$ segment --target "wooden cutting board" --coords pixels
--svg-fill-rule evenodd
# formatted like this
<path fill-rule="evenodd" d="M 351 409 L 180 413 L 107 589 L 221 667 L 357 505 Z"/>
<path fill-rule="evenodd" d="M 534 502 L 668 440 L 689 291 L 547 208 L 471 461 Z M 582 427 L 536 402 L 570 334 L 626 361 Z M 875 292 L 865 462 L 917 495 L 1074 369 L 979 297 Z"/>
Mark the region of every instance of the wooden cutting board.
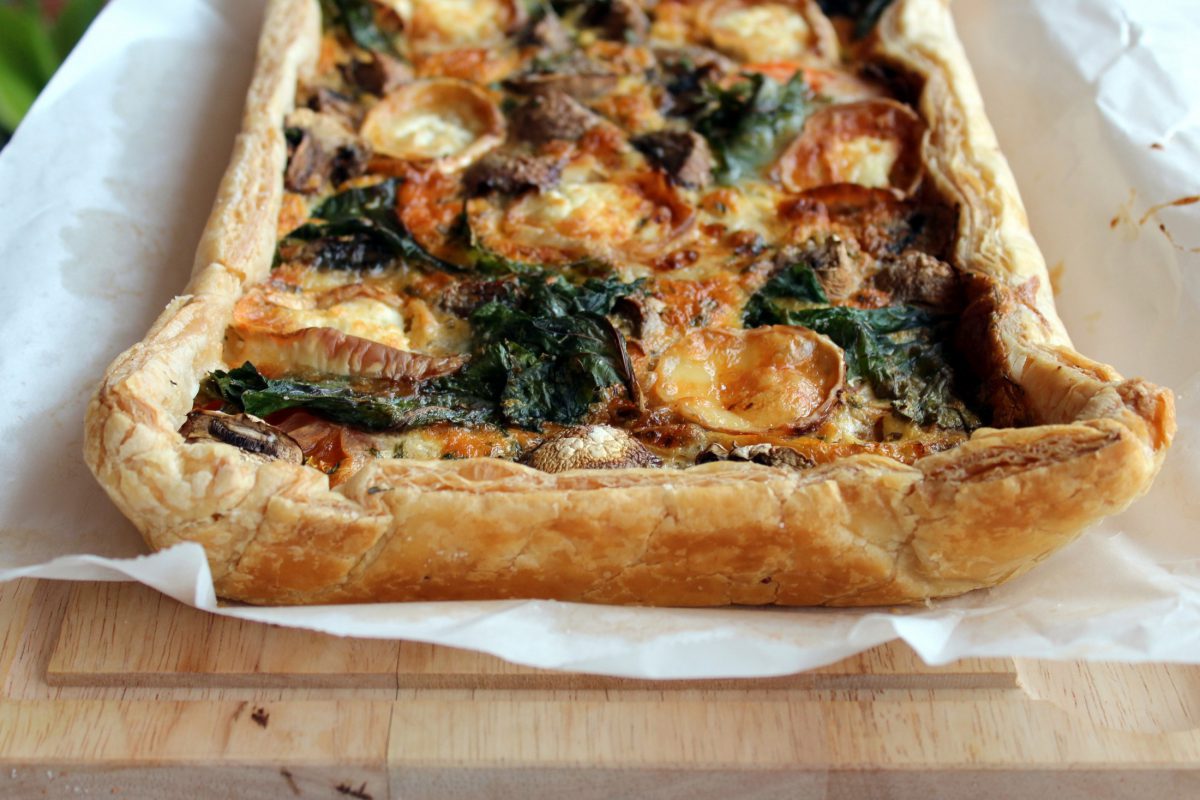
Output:
<path fill-rule="evenodd" d="M 1054 793 L 1054 800 L 1121 798 L 1200 798 L 1200 667 L 1104 665 L 974 658 L 941 668 L 925 667 L 906 646 L 888 645 L 823 669 L 784 678 L 748 681 L 650 682 L 553 673 L 515 666 L 487 656 L 420 644 L 345 639 L 224 619 L 193 610 L 135 584 L 76 584 L 24 581 L 0 586 L 0 797 L 243 798 L 572 798 L 920 798 L 1022 798 Z"/>

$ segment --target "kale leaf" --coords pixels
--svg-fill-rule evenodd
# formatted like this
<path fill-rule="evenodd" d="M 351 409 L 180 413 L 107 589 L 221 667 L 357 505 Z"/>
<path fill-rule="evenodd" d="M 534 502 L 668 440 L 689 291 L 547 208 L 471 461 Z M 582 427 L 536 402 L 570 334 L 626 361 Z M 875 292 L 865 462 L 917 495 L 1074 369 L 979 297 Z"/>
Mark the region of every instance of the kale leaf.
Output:
<path fill-rule="evenodd" d="M 691 117 L 696 131 L 705 136 L 717 161 L 716 176 L 719 181 L 729 184 L 755 174 L 764 165 L 774 160 L 780 150 L 802 127 L 814 104 L 814 95 L 798 71 L 787 83 L 782 84 L 763 74 L 744 74 L 740 80 L 727 88 L 710 83 L 705 86 L 706 97 Z"/>
<path fill-rule="evenodd" d="M 208 395 L 220 397 L 230 406 L 260 417 L 291 408 L 302 408 L 337 422 L 373 431 L 403 429 L 443 422 L 474 423 L 487 421 L 492 415 L 492 406 L 475 398 L 450 398 L 399 394 L 394 384 L 388 381 L 342 377 L 332 377 L 309 381 L 294 379 L 270 379 L 263 377 L 251 363 L 247 362 L 240 367 L 229 371 L 215 370 L 208 376 L 204 389 Z"/>
<path fill-rule="evenodd" d="M 640 289 L 640 283 L 623 283 L 614 278 L 589 280 L 580 285 L 540 277 L 522 279 L 522 286 L 509 298 L 488 302 L 472 313 L 473 343 L 471 360 L 459 372 L 407 387 L 382 379 L 325 377 L 315 380 L 264 378 L 250 362 L 230 371 L 215 370 L 205 379 L 204 395 L 221 399 L 230 407 L 261 417 L 289 408 L 303 408 L 337 422 L 375 431 L 405 429 L 443 422 L 462 424 L 508 424 L 538 430 L 546 421 L 570 424 L 577 422 L 614 387 L 630 380 L 623 340 L 606 318 L 617 299 Z"/>
<path fill-rule="evenodd" d="M 540 266 L 507 258 L 475 242 L 468 250 L 468 260 L 474 270 L 482 274 L 492 276 L 517 275 L 534 275 L 543 272 Z"/>
<path fill-rule="evenodd" d="M 342 26 L 357 45 L 367 50 L 395 53 L 395 46 L 390 37 L 380 30 L 377 24 L 373 3 L 368 0 L 322 0 L 322 6 L 327 20 L 333 24 Z"/>
<path fill-rule="evenodd" d="M 784 307 L 791 305 L 785 301 L 797 301 L 803 304 L 820 304 L 827 305 L 829 301 L 824 289 L 812 268 L 804 263 L 790 265 L 776 274 L 757 292 L 748 301 L 743 312 L 744 323 L 747 328 L 778 323 L 771 321 L 778 317 L 782 310 L 778 301 L 784 301 Z"/>
<path fill-rule="evenodd" d="M 615 278 L 591 279 L 579 285 L 537 277 L 523 279 L 521 290 L 513 300 L 488 302 L 472 312 L 473 356 L 461 372 L 432 381 L 431 391 L 490 398 L 495 401 L 500 422 L 538 430 L 545 421 L 569 424 L 577 422 L 615 386 L 628 380 L 622 339 L 605 316 L 618 298 L 639 290 L 640 283 L 625 284 Z"/>
<path fill-rule="evenodd" d="M 367 270 L 380 267 L 397 258 L 419 265 L 447 271 L 461 271 L 458 267 L 435 257 L 422 248 L 403 225 L 396 211 L 396 194 L 400 179 L 389 178 L 377 184 L 349 189 L 327 199 L 313 211 L 313 216 L 319 221 L 311 221 L 290 232 L 280 244 L 284 248 L 305 244 L 304 254 L 319 268 L 346 270 Z"/>
<path fill-rule="evenodd" d="M 810 267 L 798 264 L 780 273 L 750 299 L 742 317 L 747 328 L 775 324 L 802 326 L 826 335 L 844 351 L 848 378 L 865 380 L 878 397 L 890 400 L 895 412 L 923 426 L 934 423 L 943 428 L 971 430 L 981 425 L 979 417 L 956 395 L 956 377 L 947 346 L 951 318 L 917 307 L 901 305 L 872 309 L 827 305 L 827 299 Z M 787 306 L 788 299 L 809 305 L 798 308 Z"/>

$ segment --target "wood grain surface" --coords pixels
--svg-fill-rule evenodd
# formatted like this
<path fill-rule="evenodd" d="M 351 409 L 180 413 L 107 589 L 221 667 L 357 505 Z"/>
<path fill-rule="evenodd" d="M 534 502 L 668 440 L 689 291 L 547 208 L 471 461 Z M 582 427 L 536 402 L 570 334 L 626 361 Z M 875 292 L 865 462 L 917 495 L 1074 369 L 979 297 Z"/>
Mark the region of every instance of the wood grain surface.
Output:
<path fill-rule="evenodd" d="M 512 665 L 490 656 L 420 644 L 345 639 L 220 618 L 190 609 L 136 584 L 21 582 L 0 585 L 0 798 L 71 797 L 392 798 L 750 798 L 1013 798 L 1056 792 L 1055 800 L 1200 796 L 1200 668 L 975 659 L 940 668 L 925 667 L 905 645 L 888 645 L 813 672 L 771 680 L 656 682 L 561 674 Z"/>

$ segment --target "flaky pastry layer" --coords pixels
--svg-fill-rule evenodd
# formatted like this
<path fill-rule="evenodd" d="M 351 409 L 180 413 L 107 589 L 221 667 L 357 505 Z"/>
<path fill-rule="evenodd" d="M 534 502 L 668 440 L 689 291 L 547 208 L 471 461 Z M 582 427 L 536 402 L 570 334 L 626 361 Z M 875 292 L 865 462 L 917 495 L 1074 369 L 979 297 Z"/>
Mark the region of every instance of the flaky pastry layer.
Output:
<path fill-rule="evenodd" d="M 86 421 L 85 459 L 112 498 L 156 550 L 189 540 L 204 545 L 220 596 L 253 603 L 284 604 L 458 599 L 547 598 L 607 603 L 700 606 L 733 604 L 838 605 L 896 604 L 955 595 L 1016 576 L 1076 537 L 1085 526 L 1126 506 L 1149 487 L 1175 432 L 1172 394 L 1076 354 L 1055 311 L 1043 259 L 1032 237 L 1013 177 L 999 149 L 944 1 L 897 0 L 878 23 L 875 53 L 925 81 L 918 108 L 929 126 L 924 164 L 941 193 L 961 207 L 955 258 L 962 269 L 993 280 L 967 312 L 977 347 L 1000 377 L 985 387 L 991 402 L 1025 427 L 979 429 L 966 444 L 907 466 L 880 456 L 859 455 L 801 472 L 730 461 L 676 470 L 580 470 L 552 475 L 496 458 L 447 461 L 376 460 L 334 490 L 317 469 L 259 460 L 218 442 L 185 444 L 178 431 L 204 374 L 221 364 L 222 340 L 237 298 L 270 271 L 286 156 L 281 120 L 293 105 L 296 81 L 314 70 L 321 33 L 317 0 L 271 0 L 244 120 L 185 294 L 173 300 L 144 339 L 114 361 L 90 405 Z"/>

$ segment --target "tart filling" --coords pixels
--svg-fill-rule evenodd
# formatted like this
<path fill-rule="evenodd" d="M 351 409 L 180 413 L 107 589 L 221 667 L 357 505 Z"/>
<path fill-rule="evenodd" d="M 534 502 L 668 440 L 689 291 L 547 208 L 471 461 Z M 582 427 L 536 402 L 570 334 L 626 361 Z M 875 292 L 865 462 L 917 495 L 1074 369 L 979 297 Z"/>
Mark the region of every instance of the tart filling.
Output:
<path fill-rule="evenodd" d="M 319 70 L 299 87 L 300 106 L 285 123 L 289 154 L 275 268 L 240 299 L 226 337 L 225 368 L 210 373 L 195 401 L 209 430 L 214 415 L 244 415 L 340 484 L 371 459 L 497 457 L 561 469 L 639 466 L 670 469 L 740 453 L 772 453 L 772 463 L 800 469 L 862 451 L 909 462 L 964 441 L 990 417 L 978 387 L 988 377 L 971 369 L 956 342 L 969 285 L 951 256 L 958 211 L 923 178 L 924 122 L 883 66 L 861 59 L 853 33 L 805 4 L 742 0 L 521 4 L 502 2 L 363 2 L 328 3 Z M 598 457 L 596 442 L 630 456 Z"/>

